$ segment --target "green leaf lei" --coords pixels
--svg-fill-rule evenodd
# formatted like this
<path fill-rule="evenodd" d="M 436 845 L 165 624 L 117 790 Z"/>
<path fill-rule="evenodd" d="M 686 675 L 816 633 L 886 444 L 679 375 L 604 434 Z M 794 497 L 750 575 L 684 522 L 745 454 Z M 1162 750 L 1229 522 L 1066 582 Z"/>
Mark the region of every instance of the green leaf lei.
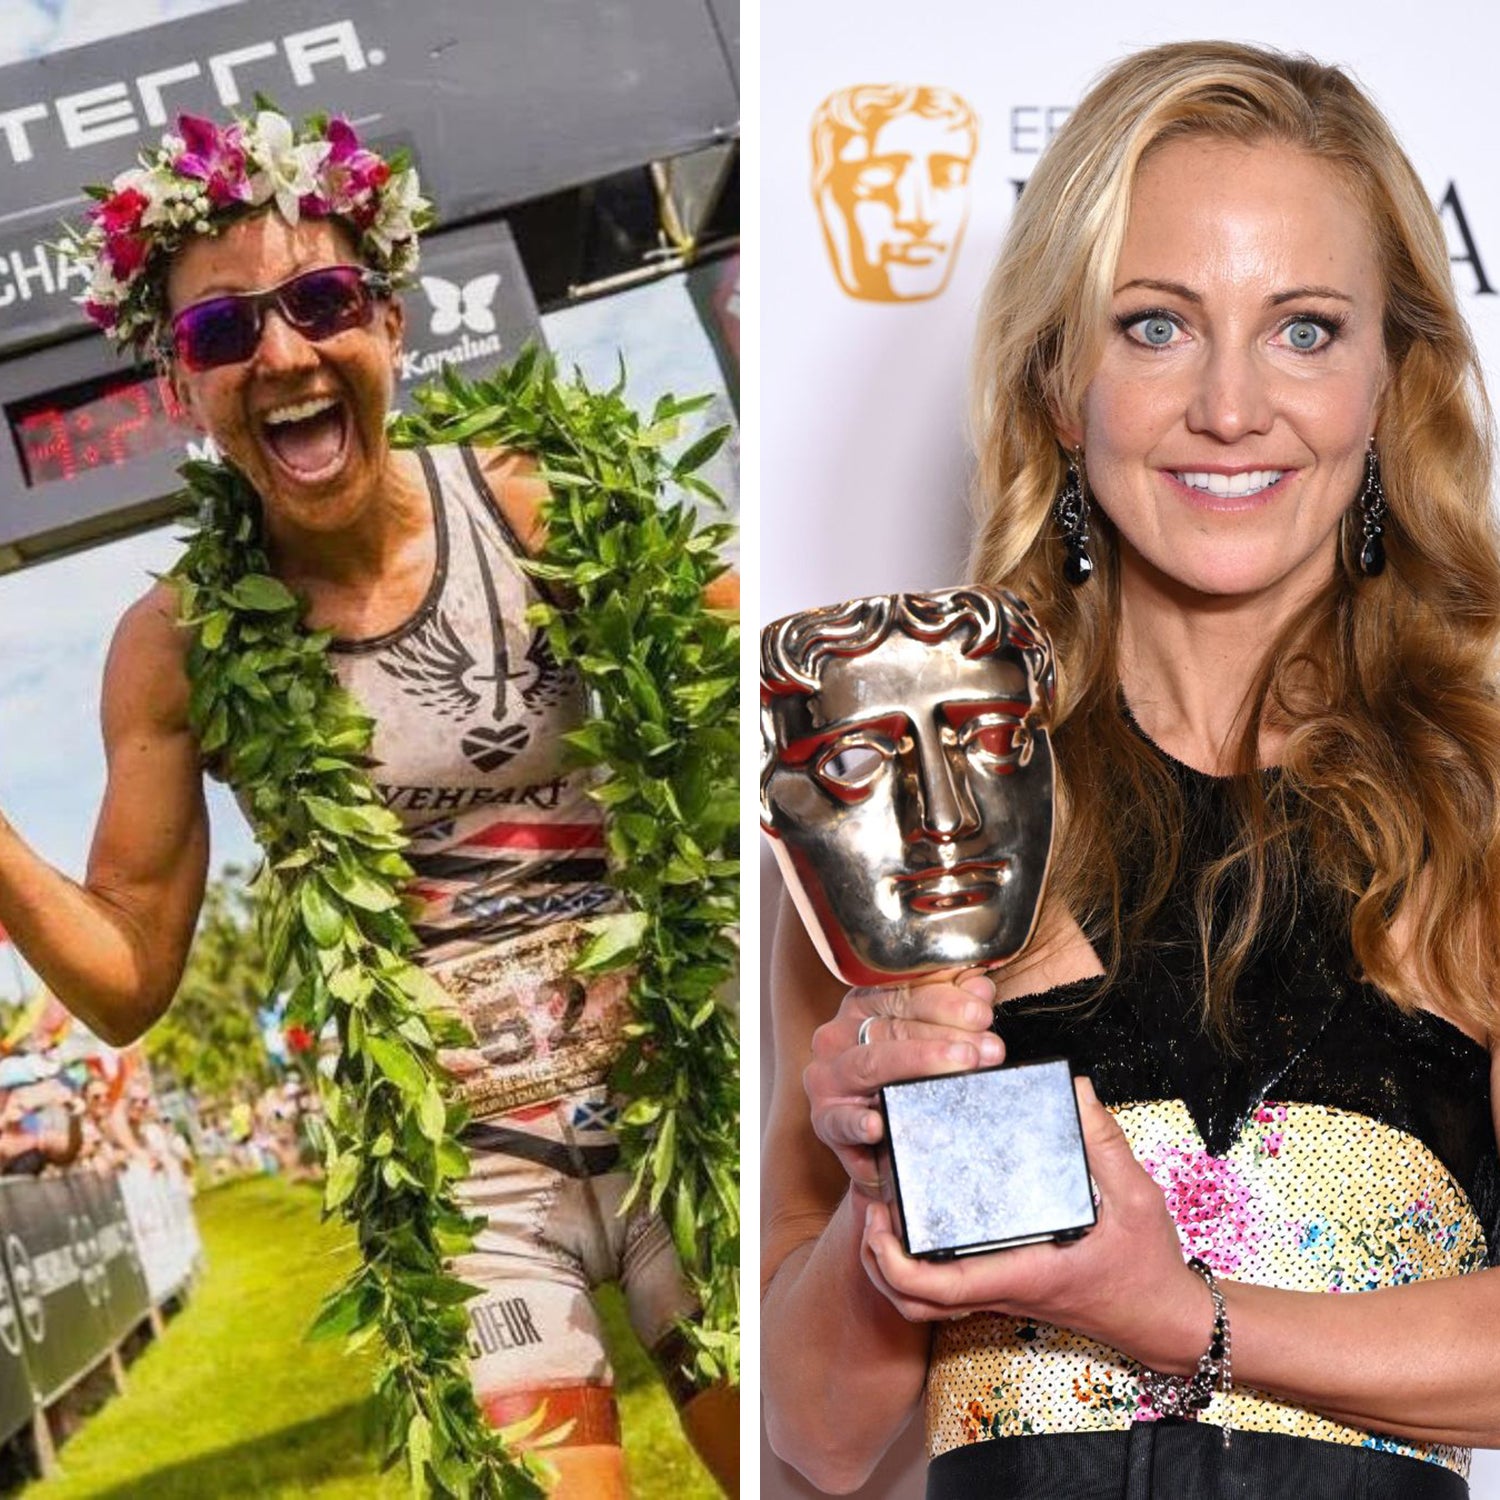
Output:
<path fill-rule="evenodd" d="M 698 1381 L 739 1379 L 738 1037 L 736 1020 L 721 998 L 734 968 L 737 909 L 737 620 L 703 604 L 729 526 L 699 525 L 691 504 L 664 501 L 669 483 L 718 501 L 696 472 L 724 442 L 725 428 L 698 440 L 673 463 L 665 454 L 682 416 L 705 403 L 664 398 L 644 424 L 620 394 L 559 381 L 549 361 L 530 350 L 491 379 L 470 384 L 449 371 L 391 431 L 395 444 L 499 444 L 534 456 L 549 487 L 546 551 L 530 568 L 568 601 L 533 607 L 559 662 L 576 664 L 590 693 L 590 719 L 567 739 L 580 763 L 599 767 L 593 795 L 606 809 L 612 876 L 627 909 L 599 920 L 580 969 L 633 968 L 633 1019 L 612 1082 L 628 1098 L 619 1135 L 632 1193 L 663 1213 L 703 1313 L 684 1327 Z M 467 1040 L 439 988 L 413 960 L 418 944 L 402 909 L 406 839 L 395 815 L 380 804 L 367 770 L 374 723 L 339 685 L 327 660 L 328 633 L 303 628 L 301 603 L 270 573 L 254 490 L 232 466 L 194 460 L 181 469 L 200 520 L 170 578 L 194 638 L 189 652 L 190 716 L 208 763 L 238 792 L 266 858 L 258 879 L 273 976 L 291 977 L 287 1021 L 318 1030 L 332 1019 L 341 1044 L 333 1080 L 324 1087 L 325 1207 L 353 1224 L 363 1264 L 324 1304 L 312 1332 L 385 1345 L 376 1385 L 384 1407 L 387 1463 L 406 1456 L 416 1493 L 523 1500 L 545 1494 L 546 1462 L 513 1446 L 541 1422 L 500 1434 L 485 1427 L 465 1371 L 467 1288 L 443 1264 L 472 1245 L 475 1228 L 453 1193 L 468 1164 L 456 1137 L 464 1112 L 447 1102 L 437 1049 Z"/>

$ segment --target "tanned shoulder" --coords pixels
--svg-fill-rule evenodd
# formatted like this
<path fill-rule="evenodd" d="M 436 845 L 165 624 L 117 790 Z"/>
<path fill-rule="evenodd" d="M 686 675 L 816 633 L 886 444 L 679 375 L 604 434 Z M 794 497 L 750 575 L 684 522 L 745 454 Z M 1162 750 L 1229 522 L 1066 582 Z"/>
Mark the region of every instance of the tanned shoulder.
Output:
<path fill-rule="evenodd" d="M 104 681 L 104 712 L 106 733 L 114 717 L 122 715 L 138 722 L 143 718 L 162 730 L 179 731 L 187 729 L 190 688 L 186 666 L 191 634 L 178 622 L 178 595 L 169 583 L 159 582 L 125 611 L 116 628 L 106 663 Z"/>
<path fill-rule="evenodd" d="M 475 449 L 479 466 L 504 517 L 529 556 L 537 556 L 546 544 L 546 530 L 542 518 L 542 507 L 548 495 L 546 484 L 540 477 L 539 466 L 533 457 L 512 449 L 491 447 Z"/>

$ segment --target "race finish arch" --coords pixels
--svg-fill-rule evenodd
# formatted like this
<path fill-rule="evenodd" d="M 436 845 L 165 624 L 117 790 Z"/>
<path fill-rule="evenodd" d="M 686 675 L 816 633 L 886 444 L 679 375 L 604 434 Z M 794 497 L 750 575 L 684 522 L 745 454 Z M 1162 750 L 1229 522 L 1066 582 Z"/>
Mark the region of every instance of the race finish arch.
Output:
<path fill-rule="evenodd" d="M 547 6 L 496 6 L 492 0 L 432 0 L 416 6 L 391 0 L 244 0 L 0 68 L 0 486 L 0 574 L 156 524 L 173 515 L 186 432 L 172 420 L 153 371 L 123 364 L 77 308 L 84 277 L 56 251 L 61 221 L 82 217 L 82 182 L 107 182 L 180 113 L 249 112 L 259 91 L 290 115 L 344 114 L 377 149 L 407 148 L 438 211 L 438 228 L 425 237 L 420 286 L 408 294 L 409 334 L 398 399 L 448 366 L 479 375 L 544 335 L 543 316 L 683 272 L 731 390 L 736 387 L 724 335 L 725 284 L 738 234 L 738 55 L 734 0 L 633 0 L 629 7 L 599 7 L 594 0 L 551 0 Z"/>

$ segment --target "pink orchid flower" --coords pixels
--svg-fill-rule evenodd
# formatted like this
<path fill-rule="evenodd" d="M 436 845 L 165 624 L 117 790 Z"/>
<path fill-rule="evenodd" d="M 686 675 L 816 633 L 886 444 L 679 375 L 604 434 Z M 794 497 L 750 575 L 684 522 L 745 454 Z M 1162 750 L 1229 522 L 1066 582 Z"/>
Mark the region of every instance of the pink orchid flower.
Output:
<path fill-rule="evenodd" d="M 352 126 L 345 117 L 335 116 L 329 122 L 325 137 L 331 147 L 328 160 L 333 163 L 343 163 L 362 150 L 357 134 Z"/>
<path fill-rule="evenodd" d="M 329 124 L 326 137 L 331 149 L 323 167 L 328 187 L 329 208 L 323 211 L 347 212 L 364 206 L 371 195 L 389 180 L 390 168 L 379 156 L 361 146 L 353 127 L 343 117 L 335 117 Z"/>
<path fill-rule="evenodd" d="M 250 200 L 250 191 L 240 127 L 234 123 L 222 130 L 209 120 L 182 113 L 178 118 L 177 129 L 185 148 L 172 164 L 180 175 L 204 181 L 210 201 L 216 208 Z"/>

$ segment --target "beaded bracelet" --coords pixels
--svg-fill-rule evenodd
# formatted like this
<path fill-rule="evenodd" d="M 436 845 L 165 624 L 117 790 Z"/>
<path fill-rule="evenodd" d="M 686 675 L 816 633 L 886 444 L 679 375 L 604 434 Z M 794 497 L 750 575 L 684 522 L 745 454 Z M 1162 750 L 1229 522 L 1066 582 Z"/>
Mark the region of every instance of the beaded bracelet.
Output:
<path fill-rule="evenodd" d="M 1204 1281 L 1211 1295 L 1214 1317 L 1209 1344 L 1191 1375 L 1173 1375 L 1142 1369 L 1140 1386 L 1156 1411 L 1163 1417 L 1194 1417 L 1207 1408 L 1216 1390 L 1227 1394 L 1231 1387 L 1231 1350 L 1230 1331 L 1225 1301 L 1212 1268 L 1196 1256 L 1187 1263 Z M 1229 1444 L 1230 1430 L 1227 1421 L 1224 1428 L 1224 1445 Z"/>

